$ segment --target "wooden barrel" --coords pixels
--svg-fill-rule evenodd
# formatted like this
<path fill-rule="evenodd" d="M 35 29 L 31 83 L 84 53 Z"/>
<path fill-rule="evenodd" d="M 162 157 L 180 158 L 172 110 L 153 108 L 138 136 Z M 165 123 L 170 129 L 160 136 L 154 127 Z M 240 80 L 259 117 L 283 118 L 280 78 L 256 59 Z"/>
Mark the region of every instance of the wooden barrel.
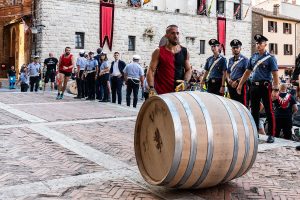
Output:
<path fill-rule="evenodd" d="M 67 89 L 66 87 L 68 93 L 76 95 L 78 94 L 77 86 L 76 81 L 69 81 L 67 85 Z"/>
<path fill-rule="evenodd" d="M 137 118 L 135 129 L 135 153 L 139 169 L 144 179 L 150 184 L 176 188 L 204 188 L 214 186 L 218 184 L 226 182 L 239 177 L 246 173 L 252 166 L 256 158 L 258 147 L 258 139 L 257 130 L 253 119 L 247 108 L 238 102 L 215 95 L 201 92 L 181 92 L 162 95 L 150 98 L 142 106 Z"/>

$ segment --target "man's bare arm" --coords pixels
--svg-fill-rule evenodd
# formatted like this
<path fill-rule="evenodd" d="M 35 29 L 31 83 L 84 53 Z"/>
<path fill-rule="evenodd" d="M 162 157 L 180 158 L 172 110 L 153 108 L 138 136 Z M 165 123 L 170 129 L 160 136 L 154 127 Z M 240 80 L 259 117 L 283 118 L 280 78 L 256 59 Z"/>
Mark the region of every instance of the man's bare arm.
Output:
<path fill-rule="evenodd" d="M 190 81 L 192 74 L 192 69 L 190 63 L 190 56 L 188 51 L 187 53 L 187 58 L 185 62 L 185 73 L 184 80 L 188 82 Z"/>
<path fill-rule="evenodd" d="M 149 86 L 153 87 L 154 85 L 154 74 L 157 68 L 157 66 L 159 62 L 159 48 L 157 49 L 153 52 L 149 68 L 147 72 L 147 81 Z"/>

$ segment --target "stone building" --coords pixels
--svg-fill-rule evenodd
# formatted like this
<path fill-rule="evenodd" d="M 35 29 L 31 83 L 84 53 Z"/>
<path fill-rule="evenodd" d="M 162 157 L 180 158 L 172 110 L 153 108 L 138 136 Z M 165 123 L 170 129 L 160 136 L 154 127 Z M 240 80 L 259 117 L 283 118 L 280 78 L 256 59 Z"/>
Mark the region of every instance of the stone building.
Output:
<path fill-rule="evenodd" d="M 25 24 L 30 24 L 32 13 L 32 0 L 0 0 L 0 65 L 0 78 L 6 77 L 7 70 L 11 65 L 15 65 L 18 72 L 21 65 L 30 61 L 31 52 L 32 48 L 32 36 L 31 31 L 27 30 L 28 27 L 25 26 Z"/>
<path fill-rule="evenodd" d="M 111 60 L 114 51 L 119 51 L 123 60 L 130 61 L 133 54 L 140 54 L 142 58 L 142 62 L 148 65 L 153 51 L 158 45 L 165 32 L 165 28 L 171 24 L 177 24 L 180 28 L 181 35 L 180 36 L 182 45 L 187 47 L 190 51 L 191 61 L 192 65 L 198 68 L 205 63 L 206 58 L 211 54 L 210 48 L 207 43 L 209 39 L 223 36 L 226 56 L 230 56 L 231 52 L 229 43 L 233 39 L 240 39 L 243 43 L 243 52 L 246 56 L 250 56 L 251 52 L 251 24 L 252 16 L 250 0 L 186 0 L 152 0 L 148 3 L 141 6 L 141 4 L 133 5 L 135 3 L 141 1 L 122 0 L 108 1 L 101 1 L 101 4 L 107 2 L 113 3 L 114 9 L 114 13 L 113 24 L 107 21 L 101 21 L 100 0 L 37 0 L 36 22 L 44 27 L 37 35 L 37 40 L 36 51 L 42 58 L 46 58 L 49 52 L 53 52 L 57 57 L 61 54 L 66 46 L 70 46 L 75 55 L 82 49 L 95 51 L 100 46 L 101 38 L 100 24 L 106 23 L 113 27 L 111 49 L 109 47 L 109 39 L 104 37 L 104 50 L 108 53 Z M 219 22 L 223 23 L 221 28 Z"/>

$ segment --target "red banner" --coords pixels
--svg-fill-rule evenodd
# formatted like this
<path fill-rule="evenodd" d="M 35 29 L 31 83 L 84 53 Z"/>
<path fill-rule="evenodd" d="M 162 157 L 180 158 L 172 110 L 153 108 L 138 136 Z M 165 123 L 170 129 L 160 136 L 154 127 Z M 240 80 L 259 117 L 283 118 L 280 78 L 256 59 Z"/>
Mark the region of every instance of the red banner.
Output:
<path fill-rule="evenodd" d="M 103 49 L 103 45 L 104 47 L 106 40 L 108 44 L 110 50 L 112 50 L 113 35 L 114 19 L 114 4 L 108 3 L 102 3 L 101 1 L 100 6 L 100 45 Z"/>
<path fill-rule="evenodd" d="M 221 46 L 225 56 L 226 37 L 226 18 L 220 18 L 220 16 L 217 20 L 218 40 L 220 42 L 220 46 Z"/>

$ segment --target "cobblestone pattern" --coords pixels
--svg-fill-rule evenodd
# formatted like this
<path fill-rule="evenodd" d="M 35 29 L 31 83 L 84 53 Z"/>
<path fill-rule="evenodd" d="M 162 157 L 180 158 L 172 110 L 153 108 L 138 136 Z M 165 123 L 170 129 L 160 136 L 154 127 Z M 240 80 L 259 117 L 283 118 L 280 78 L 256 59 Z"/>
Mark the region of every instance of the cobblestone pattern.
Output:
<path fill-rule="evenodd" d="M 84 143 L 100 151 L 110 155 L 114 157 L 131 165 L 136 165 L 136 162 L 134 154 L 134 134 L 135 120 L 129 120 L 127 121 L 119 121 L 102 123 L 84 124 L 80 125 L 62 126 L 57 126 L 53 128 L 62 133 L 76 140 Z"/>
<path fill-rule="evenodd" d="M 13 124 L 25 123 L 29 121 L 27 121 L 22 119 L 17 116 L 14 115 L 4 110 L 0 109 L 0 117 L 1 115 L 0 125 L 4 125 Z"/>
<path fill-rule="evenodd" d="M 300 199 L 300 152 L 295 151 L 295 148 L 284 147 L 266 151 L 259 153 L 256 162 L 251 170 L 244 176 L 223 185 L 209 189 L 201 190 L 193 193 L 207 199 L 271 199 L 277 200 L 282 199 Z"/>
<path fill-rule="evenodd" d="M 160 198 L 154 195 L 140 187 L 132 183 L 125 180 L 118 180 L 114 181 L 109 181 L 101 183 L 70 188 L 64 189 L 50 193 L 45 194 L 41 194 L 31 197 L 21 198 L 18 200 L 45 200 L 43 199 L 50 200 L 91 200 L 110 200 L 114 199 L 123 200 L 160 200 Z"/>
<path fill-rule="evenodd" d="M 105 170 L 104 168 L 79 156 L 72 152 L 59 146 L 51 141 L 37 134 L 26 128 L 21 128 L 19 129 L 1 129 L 0 132 L 1 143 L 0 150 L 0 187 L 5 186 L 17 185 L 32 182 L 53 179 L 90 173 Z"/>
<path fill-rule="evenodd" d="M 12 94 L 9 92 L 1 92 L 0 98 L 0 102 L 7 104 L 17 104 L 36 103 L 52 103 L 59 102 L 55 99 L 56 97 L 54 93 L 46 92 L 44 93 L 40 91 L 37 93 L 33 93 L 29 92 L 23 93 L 16 93 Z M 66 96 L 65 95 L 64 99 L 59 101 L 60 102 L 69 102 L 74 101 L 73 98 Z"/>
<path fill-rule="evenodd" d="M 83 103 L 79 102 L 75 104 L 53 104 L 45 106 L 46 105 L 39 105 L 17 106 L 13 107 L 28 113 L 39 117 L 48 121 L 71 120 L 91 119 L 108 118 L 120 117 L 131 116 L 135 116 L 137 113 L 130 113 L 130 111 L 126 110 L 107 104 L 96 102 L 92 102 L 83 101 Z"/>

